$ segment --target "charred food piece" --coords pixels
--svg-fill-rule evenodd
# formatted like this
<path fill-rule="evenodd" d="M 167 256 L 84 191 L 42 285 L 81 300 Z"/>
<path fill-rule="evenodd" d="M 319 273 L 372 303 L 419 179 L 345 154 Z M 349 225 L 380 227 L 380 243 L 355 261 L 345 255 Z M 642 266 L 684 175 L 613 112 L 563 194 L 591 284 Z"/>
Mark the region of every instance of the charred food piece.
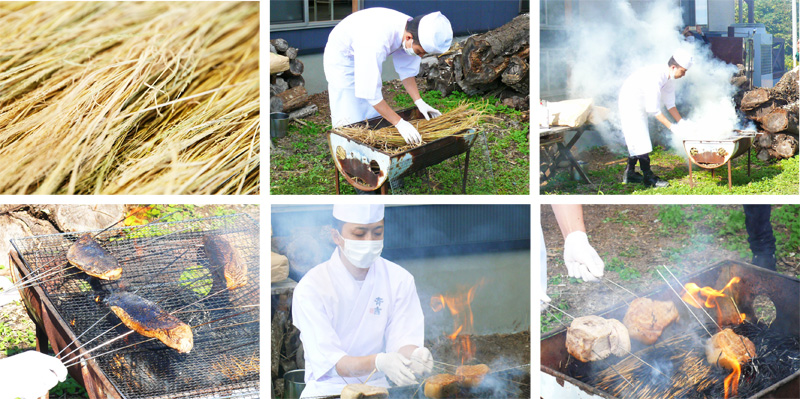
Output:
<path fill-rule="evenodd" d="M 190 326 L 162 309 L 154 303 L 137 295 L 126 292 L 118 292 L 106 297 L 105 302 L 110 308 L 121 320 L 126 326 L 144 336 L 156 338 L 168 346 L 182 353 L 189 353 L 193 346 L 193 334 Z"/>
<path fill-rule="evenodd" d="M 710 364 L 719 366 L 728 369 L 734 369 L 733 363 L 737 362 L 741 364 L 748 362 L 756 356 L 755 345 L 747 338 L 734 333 L 731 329 L 727 328 L 711 336 L 707 342 L 705 347 L 707 359 Z"/>
<path fill-rule="evenodd" d="M 575 318 L 567 330 L 566 345 L 568 352 L 574 357 L 583 362 L 601 360 L 613 354 L 619 356 L 626 354 L 630 351 L 630 340 L 627 329 L 617 319 L 607 319 L 592 315 Z"/>
<path fill-rule="evenodd" d="M 241 287 L 247 284 L 247 265 L 240 253 L 226 238 L 214 235 L 206 235 L 203 240 L 205 254 L 212 265 L 222 269 L 224 274 L 227 288 L 231 290 Z"/>
<path fill-rule="evenodd" d="M 365 384 L 348 384 L 343 389 L 340 396 L 341 399 L 385 399 L 389 397 L 389 393 L 387 389 L 383 387 L 378 387 Z"/>
<path fill-rule="evenodd" d="M 425 382 L 424 393 L 427 398 L 435 399 L 453 397 L 455 396 L 458 390 L 458 384 L 460 381 L 460 377 L 448 374 L 439 374 L 427 378 Z"/>
<path fill-rule="evenodd" d="M 679 319 L 679 315 L 674 303 L 670 301 L 654 301 L 648 298 L 638 298 L 632 301 L 623 320 L 625 327 L 627 327 L 630 337 L 639 341 L 647 345 L 653 344 L 661 335 L 664 329 L 674 321 Z"/>
<path fill-rule="evenodd" d="M 461 379 L 461 385 L 468 388 L 478 387 L 490 370 L 488 366 L 484 364 L 479 364 L 477 365 L 463 365 L 458 367 L 455 375 Z"/>
<path fill-rule="evenodd" d="M 82 235 L 68 250 L 67 255 L 68 262 L 91 276 L 106 280 L 116 280 L 120 278 L 122 273 L 122 269 L 119 265 L 118 261 L 107 251 L 103 248 L 87 233 Z"/>

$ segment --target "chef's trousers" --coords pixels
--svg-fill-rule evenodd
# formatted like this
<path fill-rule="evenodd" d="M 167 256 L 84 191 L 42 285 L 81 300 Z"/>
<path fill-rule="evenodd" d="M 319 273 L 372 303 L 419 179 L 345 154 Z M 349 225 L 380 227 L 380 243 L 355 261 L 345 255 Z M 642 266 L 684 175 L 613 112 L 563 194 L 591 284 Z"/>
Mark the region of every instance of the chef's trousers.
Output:
<path fill-rule="evenodd" d="M 745 216 L 745 222 L 748 235 L 748 241 L 753 255 L 774 255 L 776 250 L 775 239 L 770 221 L 771 211 L 771 205 L 743 205 Z"/>

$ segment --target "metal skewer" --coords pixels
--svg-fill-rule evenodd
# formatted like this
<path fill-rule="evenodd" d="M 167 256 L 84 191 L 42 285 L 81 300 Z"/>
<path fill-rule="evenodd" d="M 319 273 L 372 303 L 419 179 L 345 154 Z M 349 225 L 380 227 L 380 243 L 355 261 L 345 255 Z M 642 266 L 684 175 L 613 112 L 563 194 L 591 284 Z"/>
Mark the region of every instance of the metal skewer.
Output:
<path fill-rule="evenodd" d="M 663 275 L 660 270 L 656 269 L 658 273 L 665 282 L 678 298 L 679 302 L 683 303 L 687 310 L 697 321 L 709 335 L 709 336 L 713 336 L 696 314 L 692 311 L 688 304 L 684 301 L 678 293 L 671 285 Z"/>
<path fill-rule="evenodd" d="M 720 326 L 712 316 L 706 311 L 704 306 L 697 302 L 693 295 L 690 296 L 697 307 L 701 309 L 712 322 L 717 326 L 719 330 L 723 330 Z M 664 267 L 678 284 L 679 286 L 683 287 L 680 282 L 674 274 L 665 266 Z M 680 296 L 678 295 L 682 302 L 684 302 Z"/>

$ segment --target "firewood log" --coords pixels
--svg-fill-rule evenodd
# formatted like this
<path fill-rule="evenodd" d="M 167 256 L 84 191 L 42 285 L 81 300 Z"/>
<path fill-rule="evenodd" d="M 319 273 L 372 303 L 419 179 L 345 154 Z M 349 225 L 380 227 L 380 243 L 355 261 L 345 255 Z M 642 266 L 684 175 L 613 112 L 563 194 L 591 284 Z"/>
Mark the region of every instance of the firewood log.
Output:
<path fill-rule="evenodd" d="M 467 39 L 463 49 L 461 58 L 464 80 L 470 85 L 490 83 L 498 78 L 510 63 L 510 57 L 529 45 L 529 39 L 530 19 L 528 14 L 523 14 L 504 25 L 496 29 L 483 34 L 471 36 Z"/>
<path fill-rule="evenodd" d="M 289 44 L 286 40 L 281 38 L 277 38 L 270 41 L 271 44 L 275 47 L 279 54 L 284 54 L 287 50 L 289 48 Z"/>
<path fill-rule="evenodd" d="M 301 76 L 290 76 L 286 78 L 287 85 L 288 83 L 288 88 L 291 88 L 299 86 L 305 86 L 305 81 L 303 77 Z"/>
<path fill-rule="evenodd" d="M 275 74 L 280 73 L 286 71 L 290 69 L 290 62 L 289 58 L 275 53 L 270 53 L 270 74 Z"/>
<path fill-rule="evenodd" d="M 275 95 L 283 92 L 289 89 L 289 85 L 288 84 L 284 79 L 280 78 L 276 78 L 275 83 L 270 85 L 270 95 L 274 96 Z"/>
<path fill-rule="evenodd" d="M 742 99 L 740 107 L 743 111 L 749 111 L 765 103 L 770 99 L 768 90 L 761 88 L 757 88 L 746 93 Z"/>
<path fill-rule="evenodd" d="M 788 111 L 782 108 L 778 108 L 773 110 L 768 114 L 758 119 L 758 121 L 764 130 L 770 133 L 777 133 L 788 129 L 789 122 Z"/>
<path fill-rule="evenodd" d="M 314 115 L 318 110 L 317 104 L 311 104 L 304 107 L 289 113 L 289 119 L 300 119 L 308 117 Z"/>
<path fill-rule="evenodd" d="M 289 66 L 288 70 L 284 71 L 284 75 L 299 76 L 303 73 L 304 69 L 304 64 L 298 59 L 291 59 L 289 62 Z"/>
<path fill-rule="evenodd" d="M 289 112 L 302 107 L 307 104 L 310 99 L 305 88 L 301 86 L 297 86 L 275 95 L 270 98 L 270 112 Z"/>
<path fill-rule="evenodd" d="M 298 49 L 293 47 L 288 47 L 284 54 L 287 57 L 291 60 L 293 60 L 297 57 L 298 53 Z"/>

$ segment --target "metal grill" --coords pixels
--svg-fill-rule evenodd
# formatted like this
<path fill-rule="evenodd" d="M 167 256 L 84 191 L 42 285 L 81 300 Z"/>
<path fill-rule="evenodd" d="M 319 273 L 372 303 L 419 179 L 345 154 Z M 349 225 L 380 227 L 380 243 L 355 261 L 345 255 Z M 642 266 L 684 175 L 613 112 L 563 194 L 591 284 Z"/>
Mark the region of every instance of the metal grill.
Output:
<path fill-rule="evenodd" d="M 82 233 L 70 233 L 14 239 L 12 243 L 32 278 L 47 276 L 39 286 L 75 335 L 82 338 L 62 355 L 106 331 L 111 330 L 100 338 L 87 344 L 84 351 L 99 348 L 86 357 L 116 351 L 94 359 L 104 375 L 124 398 L 258 397 L 259 359 L 259 227 L 253 219 L 244 214 L 195 220 L 110 229 L 94 239 L 115 257 L 123 269 L 122 277 L 115 282 L 90 278 L 67 263 L 66 252 Z M 182 354 L 158 341 L 134 333 L 102 348 L 97 346 L 129 331 L 102 301 L 102 297 L 117 290 L 132 292 L 154 302 L 193 328 L 194 347 L 190 353 Z M 212 278 L 215 266 L 210 264 L 203 251 L 203 237 L 209 234 L 222 235 L 240 252 L 248 267 L 248 284 L 235 290 L 227 290 L 223 279 Z"/>

